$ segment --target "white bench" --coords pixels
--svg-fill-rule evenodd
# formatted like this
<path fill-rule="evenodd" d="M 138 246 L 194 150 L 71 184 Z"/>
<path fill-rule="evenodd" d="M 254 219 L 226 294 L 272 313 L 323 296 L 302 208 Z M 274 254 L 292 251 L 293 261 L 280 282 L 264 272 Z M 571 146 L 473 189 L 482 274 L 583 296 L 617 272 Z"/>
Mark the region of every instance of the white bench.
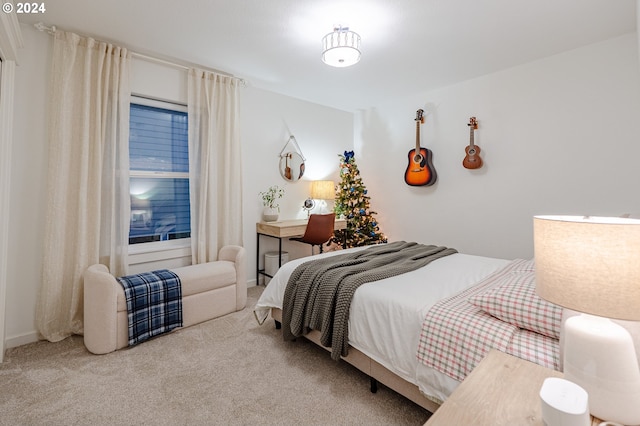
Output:
<path fill-rule="evenodd" d="M 246 272 L 246 257 L 245 248 L 238 246 L 225 246 L 220 250 L 217 261 L 171 269 L 181 279 L 182 293 L 183 328 L 243 309 L 247 299 Z M 100 263 L 89 267 L 84 274 L 84 343 L 88 350 L 95 354 L 105 354 L 128 346 L 128 323 L 126 302 L 123 287 L 109 271 L 107 267 Z"/>

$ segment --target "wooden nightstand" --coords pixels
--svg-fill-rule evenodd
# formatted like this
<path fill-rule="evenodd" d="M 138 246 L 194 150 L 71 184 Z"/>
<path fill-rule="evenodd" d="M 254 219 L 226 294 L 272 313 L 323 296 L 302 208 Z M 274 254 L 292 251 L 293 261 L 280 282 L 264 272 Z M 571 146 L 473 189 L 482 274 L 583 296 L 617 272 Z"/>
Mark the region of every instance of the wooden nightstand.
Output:
<path fill-rule="evenodd" d="M 429 426 L 444 426 L 457 425 L 492 426 L 543 425 L 539 392 L 545 377 L 563 377 L 561 373 L 495 350 L 492 350 L 424 425 Z M 602 421 L 592 417 L 592 426 L 596 426 Z"/>

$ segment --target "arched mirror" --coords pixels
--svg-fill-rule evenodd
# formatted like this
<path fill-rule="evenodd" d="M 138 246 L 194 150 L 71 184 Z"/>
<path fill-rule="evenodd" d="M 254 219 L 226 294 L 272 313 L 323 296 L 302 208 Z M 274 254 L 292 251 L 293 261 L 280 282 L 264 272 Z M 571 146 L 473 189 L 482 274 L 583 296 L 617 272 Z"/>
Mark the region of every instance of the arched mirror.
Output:
<path fill-rule="evenodd" d="M 281 176 L 286 180 L 290 182 L 296 182 L 303 177 L 305 169 L 305 159 L 293 135 L 292 134 L 279 155 L 280 157 L 279 168 Z M 293 145 L 293 150 L 288 149 L 289 145 Z"/>

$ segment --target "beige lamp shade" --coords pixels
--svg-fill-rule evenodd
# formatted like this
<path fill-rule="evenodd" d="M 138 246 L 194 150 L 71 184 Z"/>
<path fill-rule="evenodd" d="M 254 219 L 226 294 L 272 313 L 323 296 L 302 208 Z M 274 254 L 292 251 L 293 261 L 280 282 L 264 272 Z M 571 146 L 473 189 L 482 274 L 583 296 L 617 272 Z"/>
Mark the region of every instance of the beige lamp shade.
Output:
<path fill-rule="evenodd" d="M 335 198 L 335 189 L 333 181 L 311 181 L 311 191 L 310 196 L 312 199 L 331 200 Z"/>
<path fill-rule="evenodd" d="M 575 216 L 535 216 L 534 221 L 534 246 L 536 270 L 536 285 L 538 294 L 548 301 L 576 311 L 609 318 L 627 320 L 640 320 L 640 220 L 624 218 L 589 217 Z"/>

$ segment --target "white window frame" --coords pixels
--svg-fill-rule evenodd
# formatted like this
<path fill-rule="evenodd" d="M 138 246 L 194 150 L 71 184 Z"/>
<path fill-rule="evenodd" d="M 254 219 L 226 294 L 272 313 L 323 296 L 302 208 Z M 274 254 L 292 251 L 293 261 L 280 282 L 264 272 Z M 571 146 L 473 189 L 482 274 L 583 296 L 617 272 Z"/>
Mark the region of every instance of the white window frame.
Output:
<path fill-rule="evenodd" d="M 164 241 L 160 241 L 132 244 L 128 244 L 128 258 L 130 266 L 143 263 L 158 262 L 179 258 L 191 256 L 191 237 Z M 132 94 L 130 103 L 183 112 L 187 113 L 187 105 L 168 101 L 158 100 L 138 95 Z M 181 172 L 130 171 L 130 177 L 148 177 L 185 178 L 189 178 L 189 173 Z"/>

